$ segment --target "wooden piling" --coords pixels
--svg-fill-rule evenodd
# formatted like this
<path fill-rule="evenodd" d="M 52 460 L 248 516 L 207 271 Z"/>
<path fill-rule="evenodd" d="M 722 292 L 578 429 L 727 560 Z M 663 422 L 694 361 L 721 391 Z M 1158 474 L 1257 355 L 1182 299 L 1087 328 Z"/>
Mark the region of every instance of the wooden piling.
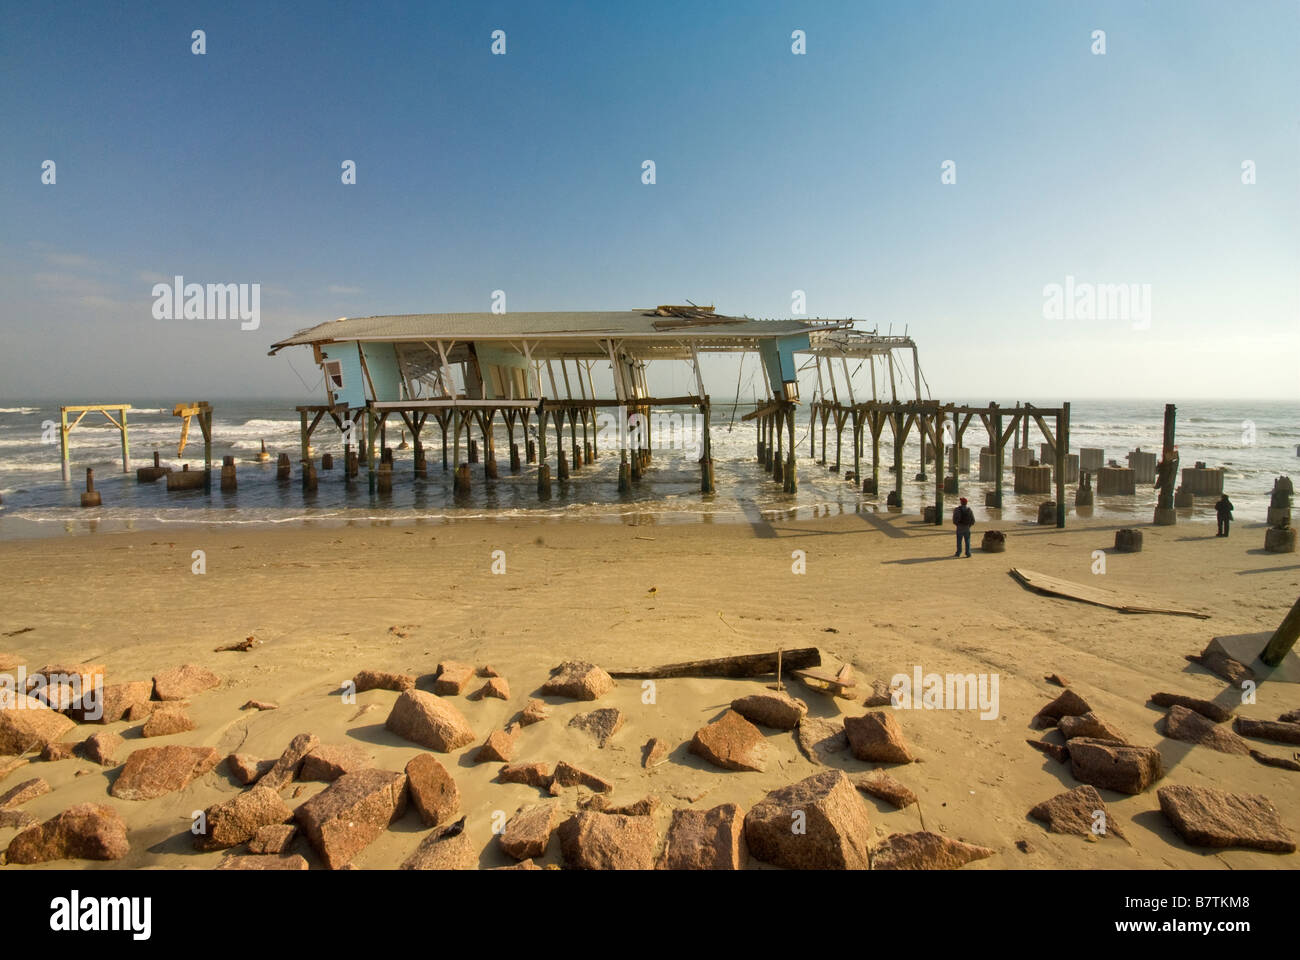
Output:
<path fill-rule="evenodd" d="M 223 492 L 233 492 L 237 490 L 237 479 L 235 461 L 233 456 L 224 456 L 221 470 L 220 487 Z"/>

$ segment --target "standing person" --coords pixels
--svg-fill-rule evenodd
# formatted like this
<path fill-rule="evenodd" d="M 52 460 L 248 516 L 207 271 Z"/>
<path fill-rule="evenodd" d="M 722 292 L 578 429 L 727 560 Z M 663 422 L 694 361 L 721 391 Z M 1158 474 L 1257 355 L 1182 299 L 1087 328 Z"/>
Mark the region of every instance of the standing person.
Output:
<path fill-rule="evenodd" d="M 964 541 L 966 558 L 971 557 L 970 548 L 971 530 L 975 521 L 973 512 L 969 507 L 967 498 L 961 497 L 959 507 L 953 512 L 953 522 L 956 528 L 956 539 L 957 551 L 953 556 L 961 556 Z"/>
<path fill-rule="evenodd" d="M 1233 504 L 1225 492 L 1216 503 L 1215 507 L 1217 516 L 1218 536 L 1227 537 L 1229 534 L 1229 527 L 1230 523 L 1233 518 Z"/>

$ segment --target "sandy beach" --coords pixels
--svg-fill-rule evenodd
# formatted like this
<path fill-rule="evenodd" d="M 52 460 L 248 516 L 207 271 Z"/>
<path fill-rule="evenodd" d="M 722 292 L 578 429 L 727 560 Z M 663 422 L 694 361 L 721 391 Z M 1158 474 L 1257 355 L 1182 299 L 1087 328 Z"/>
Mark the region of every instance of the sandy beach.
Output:
<path fill-rule="evenodd" d="M 539 788 L 495 781 L 501 764 L 471 762 L 489 732 L 504 728 L 562 660 L 586 660 L 612 671 L 727 655 L 817 646 L 825 670 L 851 664 L 859 683 L 854 700 L 834 698 L 789 678 L 786 685 L 814 717 L 861 716 L 871 681 L 913 671 L 999 675 L 997 719 L 983 720 L 975 710 L 901 710 L 895 714 L 918 763 L 883 766 L 920 798 L 903 810 L 861 793 L 876 838 L 925 829 L 997 851 L 965 868 L 1295 868 L 1297 856 L 1188 846 L 1160 813 L 1154 787 L 1136 796 L 1101 791 L 1122 838 L 1057 835 L 1026 815 L 1031 807 L 1077 785 L 1068 767 L 1026 745 L 1035 712 L 1063 691 L 1043 678 L 1056 672 L 1130 743 L 1157 747 L 1167 771 L 1160 782 L 1266 795 L 1292 830 L 1300 823 L 1300 774 L 1165 738 L 1155 727 L 1166 711 L 1146 702 L 1158 690 L 1223 702 L 1226 682 L 1184 659 L 1216 636 L 1272 631 L 1296 599 L 1300 569 L 1291 556 L 1263 553 L 1263 525 L 1241 523 L 1225 541 L 1204 525 L 1144 527 L 1145 549 L 1133 555 L 1112 552 L 1116 524 L 1071 517 L 1068 529 L 1006 523 L 1007 552 L 954 560 L 951 529 L 868 508 L 805 520 L 681 524 L 519 521 L 229 529 L 188 528 L 0 543 L 5 600 L 0 618 L 0 654 L 35 671 L 46 663 L 104 663 L 107 684 L 148 680 L 165 669 L 193 663 L 217 673 L 222 683 L 188 699 L 194 731 L 145 740 L 135 722 L 109 724 L 127 740 L 116 760 L 144 747 L 178 742 L 275 760 L 298 733 L 365 748 L 380 769 L 398 771 L 424 750 L 383 727 L 398 693 L 373 689 L 344 704 L 338 687 L 363 668 L 428 676 L 442 660 L 493 666 L 509 683 L 510 700 L 453 698 L 475 732 L 475 742 L 440 758 L 457 782 L 468 835 L 483 867 L 511 865 L 493 837 L 493 825 L 546 795 Z M 648 704 L 640 680 L 622 680 L 595 704 L 548 697 L 550 717 L 518 733 L 513 761 L 569 762 L 613 782 L 615 804 L 656 794 L 655 827 L 661 842 L 674 808 L 705 809 L 731 801 L 747 810 L 768 792 L 818 772 L 789 733 L 763 728 L 772 758 L 763 772 L 723 771 L 688 751 L 692 736 L 738 697 L 765 689 L 765 679 L 660 679 Z M 108 790 L 118 770 L 78 758 L 49 762 L 34 757 L 0 781 L 0 793 L 29 778 L 42 777 L 53 788 L 21 808 L 43 821 L 80 802 L 108 803 L 126 821 L 131 852 L 119 861 L 75 863 L 86 868 L 212 869 L 225 854 L 194 851 L 190 816 L 241 791 L 224 763 L 181 790 L 146 802 L 111 798 Z M 1210 615 L 1208 619 L 1117 611 L 1031 592 L 1007 574 L 1013 565 Z M 394 868 L 429 831 L 410 809 L 352 861 L 360 869 Z M 1300 706 L 1300 685 L 1265 681 L 1239 716 L 1271 720 Z M 626 721 L 604 748 L 567 721 L 596 707 L 621 709 Z M 653 736 L 668 741 L 669 761 L 644 770 L 641 746 Z M 826 762 L 853 775 L 879 767 L 844 751 Z M 283 792 L 294 808 L 329 785 L 308 781 Z M 247 652 L 213 652 L 250 635 L 262 643 Z M 1251 740 L 1265 753 L 1290 758 L 1296 747 Z M 62 738 L 75 743 L 104 727 L 82 723 Z M 558 800 L 569 811 L 590 793 L 571 787 Z M 319 868 L 321 860 L 301 836 L 291 848 Z M 278 710 L 240 710 L 249 699 L 274 701 Z M 553 838 L 541 864 L 563 863 Z M 206 573 L 192 573 L 195 550 L 205 551 Z M 1092 574 L 1097 550 L 1105 550 L 1105 575 Z M 0 827 L 0 850 L 17 831 Z"/>

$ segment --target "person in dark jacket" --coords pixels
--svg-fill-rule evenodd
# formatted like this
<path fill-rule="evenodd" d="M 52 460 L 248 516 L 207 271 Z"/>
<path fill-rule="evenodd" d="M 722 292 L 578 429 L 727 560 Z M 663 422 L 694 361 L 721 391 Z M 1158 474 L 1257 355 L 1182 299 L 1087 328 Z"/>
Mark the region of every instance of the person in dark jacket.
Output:
<path fill-rule="evenodd" d="M 1217 517 L 1218 532 L 1216 536 L 1228 537 L 1229 533 L 1229 527 L 1230 523 L 1233 518 L 1233 504 L 1225 492 L 1215 506 Z"/>
<path fill-rule="evenodd" d="M 961 497 L 959 507 L 953 512 L 953 522 L 956 528 L 956 535 L 957 551 L 953 556 L 961 556 L 964 541 L 966 559 L 971 556 L 970 549 L 971 530 L 975 521 L 973 512 L 969 507 L 967 498 Z"/>

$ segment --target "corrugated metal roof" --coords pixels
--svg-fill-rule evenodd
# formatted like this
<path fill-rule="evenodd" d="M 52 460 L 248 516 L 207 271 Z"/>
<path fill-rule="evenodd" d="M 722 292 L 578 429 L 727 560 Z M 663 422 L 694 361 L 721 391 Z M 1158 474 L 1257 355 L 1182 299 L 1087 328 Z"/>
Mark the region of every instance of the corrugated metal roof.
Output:
<path fill-rule="evenodd" d="M 797 320 L 744 320 L 714 323 L 694 322 L 687 326 L 658 329 L 668 319 L 648 309 L 639 311 L 603 312 L 537 312 L 424 314 L 345 318 L 320 324 L 274 344 L 271 352 L 287 346 L 344 340 L 418 340 L 429 339 L 482 340 L 521 337 L 624 337 L 662 339 L 779 337 L 822 328 L 828 322 L 813 323 Z"/>

